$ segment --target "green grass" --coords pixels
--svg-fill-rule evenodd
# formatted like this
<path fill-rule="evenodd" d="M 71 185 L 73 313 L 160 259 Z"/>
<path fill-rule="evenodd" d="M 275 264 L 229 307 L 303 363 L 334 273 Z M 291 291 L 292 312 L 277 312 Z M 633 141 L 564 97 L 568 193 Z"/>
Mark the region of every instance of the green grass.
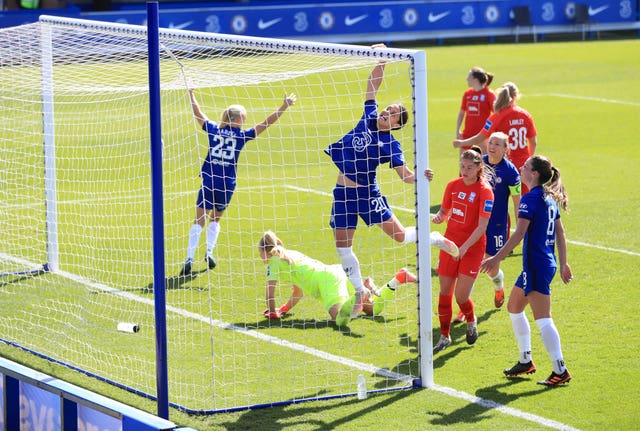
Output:
<path fill-rule="evenodd" d="M 540 372 L 531 377 L 505 380 L 500 371 L 515 362 L 517 349 L 506 309 L 494 310 L 490 281 L 480 276 L 473 294 L 479 320 L 480 339 L 472 348 L 466 345 L 462 326 L 453 328 L 454 345 L 434 357 L 436 388 L 373 395 L 364 401 L 348 398 L 201 417 L 171 410 L 172 421 L 203 430 L 241 430 L 396 429 L 500 429 L 539 430 L 558 423 L 584 430 L 635 430 L 640 424 L 634 413 L 640 403 L 638 344 L 640 333 L 635 317 L 639 302 L 637 286 L 640 281 L 640 236 L 636 228 L 640 204 L 636 170 L 640 157 L 634 149 L 640 115 L 640 91 L 638 84 L 640 41 L 636 40 L 427 48 L 430 165 L 437 173 L 431 185 L 431 205 L 438 205 L 446 182 L 457 174 L 457 157 L 451 143 L 467 70 L 477 64 L 496 74 L 494 88 L 506 81 L 515 81 L 524 95 L 519 103 L 533 114 L 539 131 L 538 152 L 547 156 L 559 167 L 569 194 L 571 213 L 562 215 L 569 242 L 569 260 L 575 279 L 568 287 L 556 279 L 553 284 L 552 310 L 561 338 L 565 360 L 574 377 L 569 385 L 548 391 L 534 382 L 550 373 L 550 363 L 532 321 L 533 356 Z M 398 329 L 388 337 L 377 332 L 384 326 L 362 318 L 352 324 L 353 336 L 343 336 L 328 325 L 310 324 L 320 313 L 312 300 L 303 301 L 285 327 L 264 328 L 256 319 L 263 290 L 225 283 L 223 276 L 215 274 L 166 291 L 168 303 L 185 303 L 194 313 L 227 312 L 233 324 L 248 324 L 270 335 L 299 342 L 375 365 L 395 360 L 400 372 L 416 372 L 415 316 L 405 311 L 414 299 L 405 293 L 384 313 L 389 322 L 400 317 Z M 254 248 L 256 238 L 243 235 L 249 211 L 252 219 L 262 219 L 263 226 L 252 227 L 253 233 L 272 227 L 290 243 L 314 231 L 323 232 L 294 247 L 330 262 L 335 260 L 332 243 L 325 229 L 329 197 L 315 197 L 304 207 L 279 208 L 274 194 L 254 192 L 264 182 L 251 180 L 253 171 L 240 169 L 241 188 L 225 217 L 226 241 L 237 246 L 224 251 L 241 258 L 220 274 L 243 272 L 256 278 L 254 286 L 262 286 L 261 263 L 257 261 Z M 152 412 L 156 410 L 153 403 L 27 355 L 0 344 L 1 355 Z M 330 191 L 335 173 L 322 157 L 307 153 L 299 168 L 282 166 L 282 177 L 309 175 L 313 180 L 300 186 Z M 362 243 L 384 244 L 390 262 L 412 262 L 409 247 L 397 247 L 375 229 L 359 229 L 358 240 Z M 206 345 L 211 334 L 206 323 L 180 321 L 173 336 L 194 338 L 192 345 Z M 28 281 L 1 285 L 14 309 L 32 294 Z M 374 262 L 378 249 L 358 251 L 372 274 L 389 274 L 388 264 Z M 169 216 L 176 223 L 192 218 L 192 195 L 179 196 L 178 212 Z M 120 308 L 125 317 L 135 314 L 152 318 L 147 306 L 116 300 L 112 306 Z M 502 265 L 508 284 L 513 282 L 521 266 L 518 248 Z M 257 150 L 243 155 L 245 166 L 282 163 Z M 125 369 L 140 366 L 127 360 L 128 339 L 124 337 L 112 353 Z M 134 277 L 117 283 L 136 286 L 135 293 L 152 299 L 144 289 L 151 279 Z M 392 205 L 407 206 L 412 200 L 411 192 L 393 187 Z M 181 261 L 185 232 L 172 232 L 176 245 L 171 262 Z M 263 358 L 237 352 L 246 367 L 264 368 Z M 296 385 L 297 374 L 279 374 L 273 366 L 278 386 Z M 217 395 L 233 397 L 245 385 L 239 377 L 232 387 L 223 387 Z M 527 420 L 495 405 L 554 421 L 544 424 Z M 286 363 L 292 358 L 274 346 L 264 353 Z M 65 325 L 61 326 L 61 338 L 49 341 L 52 350 L 65 344 Z M 356 370 L 339 388 L 355 391 Z M 55 290 L 40 298 L 53 308 L 57 306 Z M 110 337 L 96 324 L 89 327 L 93 337 Z M 385 172 L 381 174 L 383 187 L 399 181 Z M 301 111 L 310 91 L 298 88 Z M 290 131 L 284 127 L 270 130 L 270 136 L 286 135 Z M 233 372 L 232 358 L 220 364 L 222 371 Z M 329 371 L 337 366 L 314 361 L 314 365 Z M 141 348 L 152 362 L 153 345 Z M 411 214 L 398 213 L 405 224 L 412 223 Z M 311 159 L 323 164 L 306 173 Z M 191 378 L 207 379 L 209 369 Z M 471 402 L 474 396 L 497 404 Z M 221 310 L 235 299 L 233 312 Z M 201 154 L 194 155 L 192 162 L 198 166 Z M 290 199 L 300 199 L 299 193 L 291 191 Z M 309 385 L 335 384 L 319 380 Z M 108 240 L 97 249 L 109 250 Z M 95 308 L 96 302 L 79 304 Z M 181 361 L 192 362 L 188 354 Z M 384 351 L 371 352 L 372 346 Z M 99 316 L 100 308 L 90 314 Z"/>

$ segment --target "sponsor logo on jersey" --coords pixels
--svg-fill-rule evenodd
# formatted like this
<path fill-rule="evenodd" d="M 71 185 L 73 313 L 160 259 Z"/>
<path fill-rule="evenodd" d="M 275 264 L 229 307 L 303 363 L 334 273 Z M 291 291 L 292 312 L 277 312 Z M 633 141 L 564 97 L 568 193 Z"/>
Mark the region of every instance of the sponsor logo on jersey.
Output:
<path fill-rule="evenodd" d="M 491 129 L 493 122 L 489 120 L 487 120 L 484 125 L 483 130 L 488 131 Z"/>
<path fill-rule="evenodd" d="M 484 212 L 491 212 L 493 207 L 493 200 L 486 200 L 484 204 Z"/>
<path fill-rule="evenodd" d="M 459 192 L 458 195 L 458 199 L 464 200 L 466 196 L 466 193 L 464 192 Z"/>

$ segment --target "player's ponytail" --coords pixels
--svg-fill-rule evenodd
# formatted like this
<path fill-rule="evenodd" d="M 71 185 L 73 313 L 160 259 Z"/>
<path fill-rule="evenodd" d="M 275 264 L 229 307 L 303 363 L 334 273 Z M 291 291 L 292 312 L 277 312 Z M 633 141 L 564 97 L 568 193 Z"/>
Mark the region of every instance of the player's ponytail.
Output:
<path fill-rule="evenodd" d="M 550 195 L 557 203 L 559 207 L 568 212 L 568 203 L 569 199 L 561 179 L 560 171 L 556 167 L 552 165 L 551 161 L 545 157 L 540 155 L 535 155 L 530 158 L 531 165 L 531 169 L 539 173 L 539 184 L 544 188 L 546 193 Z"/>

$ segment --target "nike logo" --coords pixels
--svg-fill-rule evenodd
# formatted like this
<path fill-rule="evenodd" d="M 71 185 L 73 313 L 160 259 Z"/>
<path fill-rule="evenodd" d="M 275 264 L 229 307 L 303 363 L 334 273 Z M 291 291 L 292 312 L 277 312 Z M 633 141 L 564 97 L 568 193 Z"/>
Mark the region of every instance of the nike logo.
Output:
<path fill-rule="evenodd" d="M 267 21 L 263 21 L 261 18 L 258 22 L 258 27 L 261 31 L 262 30 L 266 29 L 276 24 L 282 20 L 282 18 L 277 18 Z"/>
<path fill-rule="evenodd" d="M 589 16 L 593 16 L 599 14 L 599 13 L 604 11 L 604 10 L 608 9 L 609 6 L 607 5 L 599 7 L 595 8 L 592 8 L 590 5 L 588 9 Z"/>
<path fill-rule="evenodd" d="M 183 29 L 191 25 L 195 21 L 189 21 L 176 25 L 175 26 L 172 22 L 169 24 L 169 28 L 172 29 Z"/>
<path fill-rule="evenodd" d="M 365 14 L 363 15 L 362 15 L 352 18 L 349 16 L 345 17 L 345 21 L 344 21 L 346 26 L 352 26 L 363 20 L 367 18 L 368 16 L 369 15 Z"/>
<path fill-rule="evenodd" d="M 433 23 L 438 21 L 449 15 L 451 12 L 449 11 L 447 11 L 442 13 L 436 14 L 434 14 L 430 12 L 428 16 L 428 21 L 429 23 Z"/>

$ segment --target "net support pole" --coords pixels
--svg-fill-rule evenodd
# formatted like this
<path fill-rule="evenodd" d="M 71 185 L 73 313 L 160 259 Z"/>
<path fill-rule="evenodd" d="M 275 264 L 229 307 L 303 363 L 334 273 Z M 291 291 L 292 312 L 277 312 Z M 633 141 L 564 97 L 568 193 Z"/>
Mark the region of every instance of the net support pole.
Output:
<path fill-rule="evenodd" d="M 415 119 L 416 183 L 417 200 L 416 205 L 416 223 L 418 235 L 418 259 L 417 264 L 419 285 L 418 302 L 418 324 L 419 372 L 418 386 L 428 388 L 433 386 L 433 365 L 432 306 L 430 224 L 430 201 L 428 180 L 424 177 L 424 171 L 429 167 L 428 120 L 426 54 L 423 50 L 415 53 L 413 60 L 414 98 Z"/>
<path fill-rule="evenodd" d="M 53 53 L 51 29 L 51 25 L 44 25 L 41 35 L 41 41 L 42 63 L 41 70 L 42 82 L 41 89 L 43 128 L 43 146 L 45 179 L 44 177 L 46 224 L 47 258 L 46 268 L 53 273 L 58 270 L 58 257 L 57 206 L 56 177 L 55 146 L 54 108 L 53 93 Z"/>
<path fill-rule="evenodd" d="M 156 336 L 156 366 L 157 406 L 158 416 L 165 419 L 169 419 L 167 342 L 166 315 L 164 241 L 162 162 L 162 146 L 160 84 L 159 29 L 159 10 L 158 1 L 147 1 L 147 26 L 148 48 L 150 126 L 150 145 L 151 167 L 153 251 L 155 324 Z"/>

